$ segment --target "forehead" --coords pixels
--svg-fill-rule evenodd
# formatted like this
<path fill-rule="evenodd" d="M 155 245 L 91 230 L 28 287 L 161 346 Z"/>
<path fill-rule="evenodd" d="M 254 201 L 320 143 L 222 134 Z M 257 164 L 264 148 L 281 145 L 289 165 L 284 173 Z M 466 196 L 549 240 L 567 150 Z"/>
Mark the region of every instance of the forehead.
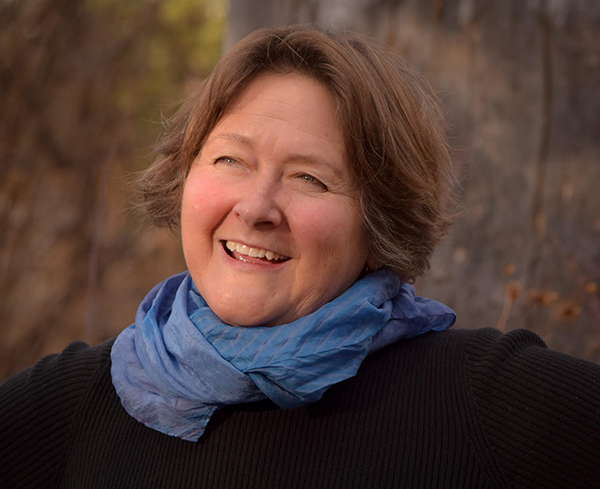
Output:
<path fill-rule="evenodd" d="M 275 134 L 285 138 L 286 142 L 308 143 L 335 149 L 344 158 L 345 151 L 342 132 L 337 116 L 336 101 L 330 91 L 320 83 L 311 78 L 295 73 L 290 74 L 264 74 L 257 77 L 233 100 L 209 135 L 207 143 L 223 132 L 232 132 L 231 140 L 237 139 L 241 142 L 245 142 L 249 139 L 255 140 Z"/>

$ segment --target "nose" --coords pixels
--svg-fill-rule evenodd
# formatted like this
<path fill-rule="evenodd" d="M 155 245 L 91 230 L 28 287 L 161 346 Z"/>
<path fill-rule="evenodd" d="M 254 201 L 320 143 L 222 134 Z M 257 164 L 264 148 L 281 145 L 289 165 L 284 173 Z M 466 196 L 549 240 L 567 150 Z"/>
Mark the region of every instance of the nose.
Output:
<path fill-rule="evenodd" d="M 251 228 L 265 229 L 278 227 L 283 222 L 283 213 L 277 202 L 277 186 L 276 182 L 267 182 L 263 180 L 250 183 L 249 187 L 236 204 L 234 210 L 235 214 Z"/>

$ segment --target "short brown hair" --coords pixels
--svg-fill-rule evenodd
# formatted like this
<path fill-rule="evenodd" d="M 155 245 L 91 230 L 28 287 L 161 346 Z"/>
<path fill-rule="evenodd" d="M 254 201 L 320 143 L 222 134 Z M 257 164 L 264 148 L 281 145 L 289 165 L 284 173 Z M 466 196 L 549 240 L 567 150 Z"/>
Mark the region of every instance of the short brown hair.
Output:
<path fill-rule="evenodd" d="M 260 74 L 298 73 L 317 80 L 330 90 L 337 102 L 337 112 L 346 147 L 346 157 L 353 181 L 358 191 L 362 216 L 372 255 L 380 267 L 389 268 L 405 281 L 412 281 L 427 270 L 434 248 L 450 226 L 453 217 L 448 213 L 447 204 L 452 196 L 452 171 L 444 123 L 438 108 L 438 101 L 425 81 L 406 66 L 400 57 L 377 47 L 365 38 L 293 26 L 255 31 L 236 44 L 221 60 L 197 91 L 186 100 L 175 116 L 157 148 L 158 158 L 143 174 L 139 182 L 143 197 L 143 205 L 156 225 L 174 227 L 179 225 L 183 187 L 192 163 L 209 134 L 235 98 Z"/>

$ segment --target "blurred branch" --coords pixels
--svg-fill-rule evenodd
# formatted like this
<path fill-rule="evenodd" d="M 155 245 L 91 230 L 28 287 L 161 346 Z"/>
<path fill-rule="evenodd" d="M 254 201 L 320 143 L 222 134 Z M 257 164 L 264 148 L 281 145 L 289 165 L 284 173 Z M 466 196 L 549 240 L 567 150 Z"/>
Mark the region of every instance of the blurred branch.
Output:
<path fill-rule="evenodd" d="M 525 288 L 531 288 L 535 281 L 539 265 L 546 233 L 546 221 L 547 217 L 543 207 L 546 182 L 547 161 L 549 152 L 553 102 L 553 70 L 552 47 L 552 30 L 549 19 L 548 10 L 548 0 L 541 0 L 539 16 L 539 27 L 541 32 L 542 92 L 541 121 L 537 159 L 535 163 L 535 175 L 533 193 L 531 222 L 532 232 L 532 248 L 530 254 L 525 283 Z"/>
<path fill-rule="evenodd" d="M 94 222 L 92 234 L 88 264 L 88 277 L 85 304 L 84 329 L 84 339 L 89 345 L 94 343 L 94 336 L 95 300 L 98 277 L 98 264 L 100 245 L 104 233 L 107 210 L 107 186 L 108 170 L 110 166 L 115 160 L 118 154 L 118 150 L 125 133 L 129 118 L 128 114 L 123 114 L 120 122 L 117 127 L 113 140 L 107 155 L 102 164 L 100 175 L 93 221 Z"/>

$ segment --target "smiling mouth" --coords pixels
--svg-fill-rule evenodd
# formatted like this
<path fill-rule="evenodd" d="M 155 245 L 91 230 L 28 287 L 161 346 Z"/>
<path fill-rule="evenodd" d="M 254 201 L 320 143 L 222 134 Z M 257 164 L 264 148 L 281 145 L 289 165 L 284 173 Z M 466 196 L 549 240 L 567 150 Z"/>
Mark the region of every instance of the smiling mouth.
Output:
<path fill-rule="evenodd" d="M 289 260 L 290 257 L 268 250 L 254 247 L 250 247 L 241 243 L 230 241 L 222 242 L 222 243 L 227 254 L 233 258 L 244 262 L 253 261 L 280 263 Z"/>

